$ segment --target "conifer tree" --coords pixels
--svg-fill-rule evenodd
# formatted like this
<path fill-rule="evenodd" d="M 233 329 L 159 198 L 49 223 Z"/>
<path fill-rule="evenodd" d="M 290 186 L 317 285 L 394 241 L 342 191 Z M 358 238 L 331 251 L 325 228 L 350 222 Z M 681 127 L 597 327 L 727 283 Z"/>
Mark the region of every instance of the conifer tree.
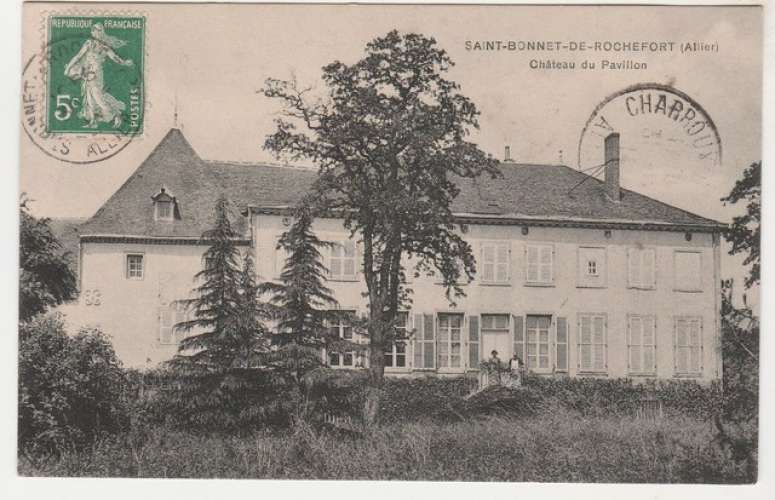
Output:
<path fill-rule="evenodd" d="M 305 198 L 296 208 L 294 224 L 279 238 L 278 249 L 284 250 L 287 256 L 278 283 L 266 282 L 259 287 L 271 295 L 271 303 L 277 312 L 278 330 L 276 337 L 280 346 L 271 357 L 282 371 L 288 374 L 301 392 L 305 391 L 304 378 L 307 373 L 321 366 L 320 348 L 327 343 L 325 323 L 327 311 L 336 306 L 336 300 L 325 282 L 327 272 L 320 249 L 331 245 L 319 239 L 312 230 L 314 215 L 310 205 Z"/>
<path fill-rule="evenodd" d="M 294 223 L 281 237 L 278 243 L 278 249 L 283 249 L 287 255 L 279 282 L 262 284 L 262 289 L 272 294 L 271 302 L 280 310 L 278 326 L 281 343 L 293 342 L 299 345 L 320 345 L 323 339 L 325 311 L 336 305 L 336 300 L 325 282 L 327 272 L 320 249 L 330 245 L 317 237 L 312 230 L 313 214 L 309 205 L 303 201 L 296 210 Z"/>
<path fill-rule="evenodd" d="M 262 320 L 267 318 L 267 310 L 259 300 L 259 287 L 256 282 L 256 275 L 253 260 L 247 253 L 243 258 L 241 270 L 239 276 L 239 286 L 240 292 L 237 310 L 236 341 L 237 358 L 235 365 L 242 368 L 249 368 L 255 365 L 256 355 L 267 351 L 269 346 L 269 333 Z"/>
<path fill-rule="evenodd" d="M 245 366 L 249 350 L 260 338 L 265 331 L 259 319 L 255 278 L 248 275 L 254 274 L 252 260 L 247 256 L 241 271 L 239 262 L 240 254 L 235 242 L 239 235 L 233 228 L 229 217 L 230 207 L 228 200 L 222 196 L 215 202 L 215 227 L 202 233 L 202 240 L 210 244 L 203 258 L 205 265 L 195 278 L 202 282 L 195 290 L 196 297 L 188 301 L 188 307 L 193 309 L 195 318 L 174 326 L 182 331 L 203 330 L 184 339 L 180 342 L 178 358 L 214 369 L 225 369 L 237 366 Z"/>
<path fill-rule="evenodd" d="M 187 301 L 187 306 L 193 309 L 194 319 L 176 324 L 175 328 L 184 331 L 197 331 L 180 342 L 178 354 L 170 364 L 180 378 L 168 400 L 174 408 L 176 418 L 190 425 L 213 429 L 244 428 L 266 420 L 267 403 L 272 391 L 269 371 L 260 358 L 268 349 L 268 334 L 263 322 L 265 309 L 259 300 L 253 261 L 248 253 L 242 258 L 235 242 L 240 236 L 230 222 L 230 204 L 224 196 L 216 201 L 214 227 L 202 233 L 202 241 L 210 245 L 203 257 L 204 268 L 195 276 L 202 283 L 194 290 L 195 297 Z"/>

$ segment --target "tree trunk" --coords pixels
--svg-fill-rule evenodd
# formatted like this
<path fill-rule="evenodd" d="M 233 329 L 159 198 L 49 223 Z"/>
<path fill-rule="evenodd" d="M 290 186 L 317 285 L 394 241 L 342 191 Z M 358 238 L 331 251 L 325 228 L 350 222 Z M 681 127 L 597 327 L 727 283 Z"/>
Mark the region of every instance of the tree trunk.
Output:
<path fill-rule="evenodd" d="M 372 340 L 369 349 L 369 374 L 365 394 L 364 411 L 363 415 L 364 421 L 367 425 L 377 424 L 379 420 L 381 397 L 381 393 L 384 377 L 384 351 L 381 346 L 383 337 L 380 325 L 372 334 Z"/>

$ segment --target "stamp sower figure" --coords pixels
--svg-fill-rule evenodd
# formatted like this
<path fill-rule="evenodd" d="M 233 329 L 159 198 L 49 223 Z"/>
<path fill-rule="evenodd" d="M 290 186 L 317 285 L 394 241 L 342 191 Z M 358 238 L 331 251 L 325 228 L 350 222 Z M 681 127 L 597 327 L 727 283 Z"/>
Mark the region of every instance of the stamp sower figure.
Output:
<path fill-rule="evenodd" d="M 83 45 L 79 51 L 68 63 L 65 67 L 65 76 L 74 80 L 81 80 L 81 91 L 82 105 L 79 116 L 87 121 L 87 127 L 94 128 L 98 127 L 98 122 L 111 123 L 114 128 L 118 128 L 121 124 L 121 113 L 127 105 L 105 91 L 103 66 L 106 58 L 121 66 L 133 66 L 133 61 L 129 59 L 124 59 L 117 55 L 114 50 L 124 46 L 126 42 L 105 33 L 104 26 L 99 23 L 93 26 L 90 33 L 91 37 Z"/>

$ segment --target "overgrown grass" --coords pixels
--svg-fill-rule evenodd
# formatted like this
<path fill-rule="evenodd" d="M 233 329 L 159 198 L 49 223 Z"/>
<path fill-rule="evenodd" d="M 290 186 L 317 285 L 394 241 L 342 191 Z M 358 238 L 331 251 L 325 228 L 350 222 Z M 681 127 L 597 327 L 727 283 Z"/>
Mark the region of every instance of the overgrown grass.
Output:
<path fill-rule="evenodd" d="M 291 430 L 279 433 L 260 432 L 244 437 L 193 434 L 160 426 L 139 425 L 128 433 L 103 439 L 87 450 L 69 452 L 56 457 L 20 458 L 19 474 L 33 476 L 69 476 L 324 479 L 609 482 L 733 482 L 737 471 L 729 470 L 723 458 L 714 456 L 707 447 L 714 437 L 708 423 L 684 417 L 647 421 L 626 417 L 589 417 L 561 408 L 539 415 L 521 418 L 491 416 L 450 423 L 420 422 L 390 425 L 365 431 L 361 437 L 349 437 L 328 432 L 318 432 L 304 422 L 297 423 Z M 698 468 L 698 460 L 708 466 Z"/>

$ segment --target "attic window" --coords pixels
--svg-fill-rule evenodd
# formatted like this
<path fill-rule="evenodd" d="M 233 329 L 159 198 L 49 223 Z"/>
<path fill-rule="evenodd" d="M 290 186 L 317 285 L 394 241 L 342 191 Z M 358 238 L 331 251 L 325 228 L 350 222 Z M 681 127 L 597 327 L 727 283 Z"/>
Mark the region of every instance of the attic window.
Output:
<path fill-rule="evenodd" d="M 157 219 L 162 220 L 173 220 L 173 209 L 172 202 L 168 201 L 160 201 L 156 203 Z"/>
<path fill-rule="evenodd" d="M 154 203 L 154 218 L 158 221 L 173 221 L 180 218 L 177 208 L 177 203 L 176 198 L 166 191 L 166 188 L 162 187 L 158 193 L 151 197 Z"/>

